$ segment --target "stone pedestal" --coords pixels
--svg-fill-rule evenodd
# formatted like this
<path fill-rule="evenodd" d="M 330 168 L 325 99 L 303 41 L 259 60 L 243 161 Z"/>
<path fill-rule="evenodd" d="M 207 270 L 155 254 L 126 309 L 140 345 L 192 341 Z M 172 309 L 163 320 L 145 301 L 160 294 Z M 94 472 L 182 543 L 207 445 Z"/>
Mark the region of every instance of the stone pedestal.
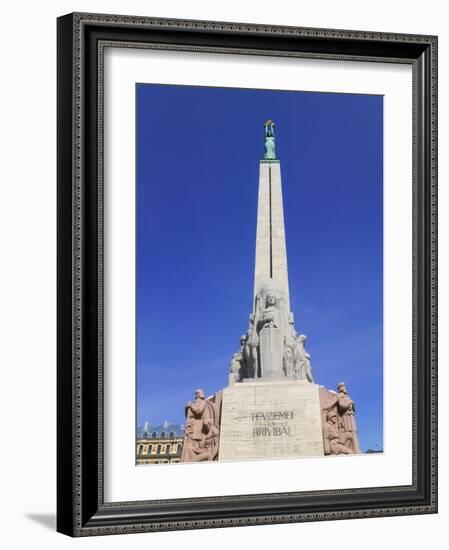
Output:
<path fill-rule="evenodd" d="M 283 336 L 280 328 L 267 326 L 260 331 L 260 351 L 261 373 L 261 377 L 266 378 L 278 378 L 282 376 L 282 364 L 284 348 L 283 343 Z"/>
<path fill-rule="evenodd" d="M 223 393 L 220 435 L 219 460 L 271 459 L 282 458 L 294 458 L 306 456 L 324 456 L 321 420 L 321 414 L 318 385 L 302 380 L 262 380 L 256 381 L 247 381 L 226 388 Z"/>

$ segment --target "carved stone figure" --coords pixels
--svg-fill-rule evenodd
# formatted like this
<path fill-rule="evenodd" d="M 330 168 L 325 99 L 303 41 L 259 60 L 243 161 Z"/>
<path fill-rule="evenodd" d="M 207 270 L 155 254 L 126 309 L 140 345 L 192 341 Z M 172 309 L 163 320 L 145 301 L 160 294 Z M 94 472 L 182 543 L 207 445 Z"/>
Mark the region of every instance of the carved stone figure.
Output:
<path fill-rule="evenodd" d="M 295 363 L 292 346 L 286 343 L 284 351 L 283 364 L 283 375 L 288 377 L 292 377 L 296 378 L 297 376 L 295 367 Z"/>
<path fill-rule="evenodd" d="M 264 159 L 271 160 L 276 159 L 275 147 L 274 128 L 274 122 L 268 119 L 265 123 L 265 152 Z"/>
<path fill-rule="evenodd" d="M 354 434 L 354 452 L 360 452 L 358 445 L 357 428 L 355 418 L 355 404 L 348 394 L 345 383 L 341 382 L 337 388 L 338 392 L 337 397 L 337 407 L 339 414 L 339 426 L 341 431 L 350 434 Z"/>
<path fill-rule="evenodd" d="M 320 398 L 322 413 L 323 439 L 326 449 L 326 438 L 328 438 L 330 431 L 330 426 L 338 432 L 338 443 L 356 454 L 360 453 L 360 449 L 355 419 L 355 407 L 354 402 L 349 396 L 346 388 L 346 384 L 342 382 L 338 386 L 338 392 L 329 391 L 324 388 L 320 388 Z M 336 454 L 333 451 L 325 454 Z M 332 416 L 332 419 L 329 425 L 329 420 Z"/>
<path fill-rule="evenodd" d="M 241 340 L 240 355 L 234 354 L 230 364 L 229 385 L 240 382 L 245 378 L 256 378 L 260 377 L 275 378 L 287 377 L 295 379 L 307 380 L 313 383 L 310 355 L 305 349 L 306 336 L 297 334 L 294 325 L 293 315 L 289 310 L 285 291 L 282 284 L 278 281 L 273 279 L 259 281 L 254 301 L 254 309 L 251 315 L 248 332 Z"/>
<path fill-rule="evenodd" d="M 242 352 L 243 358 L 245 362 L 246 368 L 246 376 L 249 378 L 253 378 L 258 377 L 259 351 L 258 353 L 259 340 L 258 335 L 254 327 L 254 315 L 250 315 L 250 326 L 246 336 L 245 343 Z"/>
<path fill-rule="evenodd" d="M 306 379 L 313 384 L 313 380 L 310 361 L 310 355 L 305 349 L 305 343 L 307 339 L 307 335 L 302 334 L 297 337 L 294 352 L 295 368 L 299 379 Z"/>
<path fill-rule="evenodd" d="M 242 334 L 240 341 L 240 345 L 241 347 L 239 352 L 234 353 L 230 363 L 229 381 L 229 385 L 233 385 L 233 384 L 242 380 L 247 377 L 247 364 L 246 359 L 244 355 L 244 351 L 246 346 L 247 336 Z"/>
<path fill-rule="evenodd" d="M 278 301 L 276 296 L 273 292 L 266 295 L 265 306 L 262 312 L 261 317 L 259 321 L 258 326 L 259 331 L 266 326 L 272 327 L 281 328 L 281 315 L 279 310 L 277 306 Z"/>
<path fill-rule="evenodd" d="M 181 459 L 182 462 L 209 461 L 217 460 L 218 456 L 219 434 L 221 403 L 221 392 L 206 400 L 203 389 L 197 389 L 195 392 L 195 399 L 187 403 L 185 408 L 186 420 L 185 434 Z"/>
<path fill-rule="evenodd" d="M 258 333 L 259 339 L 260 373 L 261 377 L 266 378 L 278 378 L 282 376 L 284 348 L 284 341 L 282 315 L 282 298 L 279 292 L 274 288 L 269 286 L 262 287 L 256 299 L 256 306 L 255 319 L 257 319 L 256 329 Z"/>
<path fill-rule="evenodd" d="M 341 435 L 338 426 L 337 414 L 334 410 L 330 410 L 327 415 L 326 421 L 323 427 L 323 433 L 324 453 L 327 455 L 354 454 L 353 450 L 341 442 Z"/>
<path fill-rule="evenodd" d="M 241 377 L 241 362 L 242 356 L 240 352 L 236 352 L 233 356 L 230 363 L 229 377 L 228 382 L 230 386 L 240 381 Z"/>

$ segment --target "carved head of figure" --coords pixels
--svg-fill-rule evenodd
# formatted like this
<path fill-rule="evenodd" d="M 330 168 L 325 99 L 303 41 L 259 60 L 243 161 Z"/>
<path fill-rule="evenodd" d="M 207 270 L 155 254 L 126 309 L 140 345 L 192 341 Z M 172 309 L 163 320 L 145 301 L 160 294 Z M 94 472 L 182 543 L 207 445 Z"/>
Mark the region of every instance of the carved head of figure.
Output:
<path fill-rule="evenodd" d="M 337 412 L 336 414 L 335 410 L 330 410 L 327 415 L 327 421 L 334 425 L 337 423 Z"/>
<path fill-rule="evenodd" d="M 195 399 L 205 399 L 205 394 L 203 390 L 201 389 L 196 389 L 194 395 L 195 395 Z"/>
<path fill-rule="evenodd" d="M 283 284 L 276 280 L 272 279 L 266 279 L 261 281 L 257 285 L 257 289 L 255 311 L 259 308 L 276 306 L 278 309 L 282 309 L 282 305 L 286 294 Z"/>
<path fill-rule="evenodd" d="M 240 345 L 243 346 L 246 344 L 247 337 L 246 335 L 242 335 L 240 338 Z"/>
<path fill-rule="evenodd" d="M 300 334 L 298 337 L 298 339 L 300 342 L 305 344 L 306 340 L 307 340 L 307 336 L 303 334 Z"/>
<path fill-rule="evenodd" d="M 344 382 L 340 382 L 337 387 L 338 392 L 344 393 L 347 394 L 347 390 L 346 385 Z"/>

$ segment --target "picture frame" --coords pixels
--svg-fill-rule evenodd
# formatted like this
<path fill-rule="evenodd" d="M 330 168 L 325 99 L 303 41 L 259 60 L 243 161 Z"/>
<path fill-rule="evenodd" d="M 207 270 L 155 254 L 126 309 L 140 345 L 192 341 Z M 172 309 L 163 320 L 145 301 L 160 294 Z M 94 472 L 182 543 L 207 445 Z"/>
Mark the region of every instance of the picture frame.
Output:
<path fill-rule="evenodd" d="M 249 525 L 431 513 L 437 513 L 437 37 L 433 36 L 322 29 L 98 14 L 75 13 L 58 18 L 58 126 L 58 228 L 58 335 L 58 396 L 57 531 L 72 536 L 81 536 Z M 199 498 L 153 499 L 149 487 L 147 499 L 106 502 L 104 496 L 104 338 L 104 254 L 104 187 L 103 144 L 105 124 L 103 106 L 105 45 L 136 50 L 155 47 L 165 50 L 214 52 L 225 56 L 242 55 L 350 61 L 365 63 L 406 64 L 412 67 L 412 114 L 413 140 L 411 164 L 413 254 L 411 266 L 413 287 L 412 297 L 411 385 L 412 417 L 412 483 L 407 485 L 283 492 L 264 492 L 262 482 L 260 494 L 211 495 Z"/>

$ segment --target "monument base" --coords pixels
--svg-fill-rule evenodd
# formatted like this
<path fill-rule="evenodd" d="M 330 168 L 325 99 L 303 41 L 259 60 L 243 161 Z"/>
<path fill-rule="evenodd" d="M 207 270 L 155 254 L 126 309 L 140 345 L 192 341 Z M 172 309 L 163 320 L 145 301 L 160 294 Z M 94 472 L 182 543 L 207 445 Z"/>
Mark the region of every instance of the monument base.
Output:
<path fill-rule="evenodd" d="M 309 456 L 324 456 L 319 386 L 304 380 L 288 380 L 284 379 L 266 381 L 262 379 L 235 384 L 223 390 L 223 397 L 221 417 L 219 453 L 218 459 L 222 461 L 231 460 L 293 458 Z"/>

